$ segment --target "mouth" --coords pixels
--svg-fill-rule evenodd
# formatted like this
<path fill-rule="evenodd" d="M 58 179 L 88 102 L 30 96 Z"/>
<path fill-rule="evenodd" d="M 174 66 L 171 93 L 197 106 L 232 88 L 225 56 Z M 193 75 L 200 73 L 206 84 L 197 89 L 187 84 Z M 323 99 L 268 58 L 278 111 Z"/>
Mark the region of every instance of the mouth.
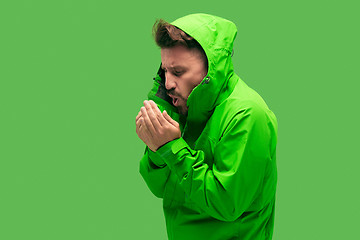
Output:
<path fill-rule="evenodd" d="M 168 95 L 172 98 L 172 102 L 175 107 L 177 107 L 179 102 L 179 98 L 176 97 L 172 95 Z"/>
<path fill-rule="evenodd" d="M 178 103 L 178 98 L 173 98 L 173 104 L 176 108 Z"/>

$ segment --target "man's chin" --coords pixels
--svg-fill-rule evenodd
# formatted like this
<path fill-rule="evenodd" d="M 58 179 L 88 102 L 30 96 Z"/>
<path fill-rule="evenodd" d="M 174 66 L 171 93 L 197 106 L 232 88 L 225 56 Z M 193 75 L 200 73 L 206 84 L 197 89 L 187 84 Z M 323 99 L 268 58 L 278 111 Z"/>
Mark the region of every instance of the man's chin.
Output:
<path fill-rule="evenodd" d="M 185 107 L 179 106 L 176 108 L 178 109 L 178 113 L 181 115 L 186 116 L 188 115 L 188 109 L 183 108 Z"/>

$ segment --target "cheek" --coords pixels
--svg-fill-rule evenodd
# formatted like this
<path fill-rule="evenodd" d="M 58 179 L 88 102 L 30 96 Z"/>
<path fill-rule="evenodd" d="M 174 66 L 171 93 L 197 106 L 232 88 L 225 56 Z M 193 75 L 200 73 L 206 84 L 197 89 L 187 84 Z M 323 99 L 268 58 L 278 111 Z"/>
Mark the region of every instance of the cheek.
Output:
<path fill-rule="evenodd" d="M 198 81 L 193 78 L 195 77 L 189 77 L 183 80 L 185 81 L 181 82 L 183 83 L 181 87 L 182 87 L 183 97 L 186 97 L 187 98 L 190 94 L 193 89 L 198 85 L 197 83 Z"/>

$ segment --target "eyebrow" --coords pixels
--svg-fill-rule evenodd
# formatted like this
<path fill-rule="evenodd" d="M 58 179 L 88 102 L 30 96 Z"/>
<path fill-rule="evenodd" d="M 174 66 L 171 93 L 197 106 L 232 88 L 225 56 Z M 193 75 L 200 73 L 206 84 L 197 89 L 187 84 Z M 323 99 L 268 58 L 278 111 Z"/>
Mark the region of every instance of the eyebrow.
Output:
<path fill-rule="evenodd" d="M 177 69 L 186 70 L 186 67 L 180 65 L 176 65 L 172 67 L 167 68 L 170 69 Z M 162 66 L 161 64 L 161 69 L 165 70 L 164 69 L 163 64 Z"/>

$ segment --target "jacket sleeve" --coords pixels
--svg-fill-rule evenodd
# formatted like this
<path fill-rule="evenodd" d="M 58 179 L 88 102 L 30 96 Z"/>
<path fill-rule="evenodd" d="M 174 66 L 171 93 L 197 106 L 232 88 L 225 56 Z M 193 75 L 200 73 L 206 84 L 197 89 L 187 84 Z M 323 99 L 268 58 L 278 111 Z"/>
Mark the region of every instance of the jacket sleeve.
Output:
<path fill-rule="evenodd" d="M 169 176 L 170 172 L 169 168 L 163 160 L 152 156 L 156 154 L 146 146 L 145 152 L 140 162 L 140 167 L 139 171 L 146 183 L 150 190 L 155 196 L 159 198 L 163 198 L 165 185 Z"/>
<path fill-rule="evenodd" d="M 267 162 L 271 161 L 270 152 L 270 132 L 268 126 L 269 122 L 263 109 L 249 108 L 240 111 L 230 120 L 220 138 L 214 148 L 214 163 L 210 167 L 206 162 L 205 155 L 202 150 L 192 150 L 183 138 L 176 139 L 164 145 L 155 152 L 156 159 L 161 159 L 167 164 L 171 171 L 175 172 L 179 179 L 180 185 L 184 190 L 187 196 L 203 210 L 213 217 L 223 221 L 234 221 L 248 208 L 257 196 L 263 182 Z"/>

